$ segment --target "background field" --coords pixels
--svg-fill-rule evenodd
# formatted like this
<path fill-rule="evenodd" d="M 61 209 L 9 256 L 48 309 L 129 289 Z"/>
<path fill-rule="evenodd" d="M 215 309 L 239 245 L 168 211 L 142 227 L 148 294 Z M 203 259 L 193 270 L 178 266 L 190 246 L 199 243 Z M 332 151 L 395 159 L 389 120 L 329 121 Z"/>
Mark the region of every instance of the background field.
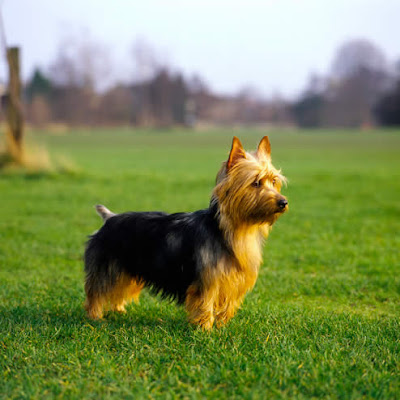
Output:
<path fill-rule="evenodd" d="M 130 306 L 127 315 L 111 315 L 103 322 L 88 321 L 83 310 L 83 278 L 81 257 L 87 235 L 100 227 L 100 220 L 93 210 L 93 204 L 102 203 L 115 211 L 140 210 L 188 211 L 207 207 L 216 172 L 228 153 L 233 133 L 239 135 L 246 148 L 254 148 L 264 133 L 253 131 L 180 132 L 118 130 L 32 133 L 35 140 L 45 143 L 53 157 L 67 157 L 77 168 L 61 173 L 27 173 L 11 170 L 0 173 L 0 396 L 4 398 L 178 398 L 364 398 L 394 398 L 400 396 L 400 262 L 400 132 L 317 131 L 313 132 L 269 132 L 275 166 L 281 167 L 290 181 L 284 192 L 289 197 L 290 211 L 278 221 L 265 247 L 264 261 L 256 287 L 247 297 L 239 313 L 225 328 L 204 333 L 187 324 L 184 310 L 144 293 L 139 306 Z"/>

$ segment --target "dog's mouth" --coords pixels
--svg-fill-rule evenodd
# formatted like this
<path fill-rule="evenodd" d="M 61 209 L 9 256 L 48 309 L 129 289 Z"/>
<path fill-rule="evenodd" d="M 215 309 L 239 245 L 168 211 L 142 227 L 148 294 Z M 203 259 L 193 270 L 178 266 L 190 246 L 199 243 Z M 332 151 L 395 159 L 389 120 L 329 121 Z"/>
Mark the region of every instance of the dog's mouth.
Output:
<path fill-rule="evenodd" d="M 284 208 L 279 207 L 278 206 L 274 212 L 275 215 L 279 215 L 285 213 L 287 210 L 288 212 L 289 206 L 287 205 L 286 204 Z"/>

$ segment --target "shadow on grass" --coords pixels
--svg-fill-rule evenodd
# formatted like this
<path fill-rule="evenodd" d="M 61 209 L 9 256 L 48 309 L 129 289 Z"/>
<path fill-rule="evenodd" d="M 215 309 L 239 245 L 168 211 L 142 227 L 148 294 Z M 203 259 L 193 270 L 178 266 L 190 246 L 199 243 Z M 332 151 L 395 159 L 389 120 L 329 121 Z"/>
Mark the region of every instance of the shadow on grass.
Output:
<path fill-rule="evenodd" d="M 121 327 L 132 326 L 139 331 L 144 330 L 153 330 L 162 329 L 165 333 L 172 334 L 193 329 L 194 329 L 189 323 L 185 315 L 184 314 L 171 316 L 171 314 L 167 312 L 160 312 L 156 309 L 157 315 L 147 313 L 143 310 L 139 312 L 137 309 L 129 309 L 126 314 L 109 313 L 105 315 L 105 318 L 101 321 L 95 321 L 96 325 L 100 325 L 104 324 L 108 329 L 117 330 L 121 328 Z M 94 321 L 90 320 L 86 317 L 85 318 L 87 323 L 93 324 Z"/>
<path fill-rule="evenodd" d="M 80 181 L 83 180 L 88 179 L 88 175 L 86 173 L 79 170 L 72 170 L 63 169 L 43 171 L 44 170 L 33 170 L 25 169 L 22 167 L 18 167 L 1 170 L 0 166 L 0 175 L 2 179 L 14 180 L 31 181 L 51 180 L 64 179 L 71 179 Z"/>
<path fill-rule="evenodd" d="M 7 329 L 7 325 L 10 329 L 31 327 L 35 329 L 50 327 L 74 329 L 78 329 L 85 326 L 94 329 L 108 330 L 111 332 L 115 332 L 125 328 L 134 328 L 139 330 L 156 330 L 160 329 L 169 334 L 185 331 L 189 329 L 194 329 L 189 323 L 183 310 L 177 314 L 171 315 L 171 312 L 155 306 L 150 312 L 147 307 L 140 308 L 140 305 L 130 306 L 127 312 L 123 314 L 112 312 L 107 312 L 102 320 L 92 320 L 87 317 L 82 305 L 76 305 L 70 304 L 67 309 L 56 306 L 52 307 L 21 305 L 12 308 L 0 307 L 0 325 L 3 329 Z M 171 307 L 177 307 L 174 303 Z"/>

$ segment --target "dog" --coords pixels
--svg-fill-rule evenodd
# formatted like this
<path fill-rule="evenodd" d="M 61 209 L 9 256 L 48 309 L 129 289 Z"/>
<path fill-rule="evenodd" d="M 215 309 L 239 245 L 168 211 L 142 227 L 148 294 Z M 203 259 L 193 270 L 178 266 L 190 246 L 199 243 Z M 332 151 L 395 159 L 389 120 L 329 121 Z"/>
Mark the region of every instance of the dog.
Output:
<path fill-rule="evenodd" d="M 286 179 L 271 163 L 271 148 L 269 139 L 266 135 L 260 142 L 256 152 L 246 152 L 238 138 L 234 137 L 228 159 L 219 170 L 208 208 L 194 212 L 169 214 L 162 212 L 129 212 L 115 214 L 102 205 L 95 206 L 104 223 L 100 230 L 91 236 L 87 244 L 84 257 L 86 278 L 85 283 L 86 300 L 85 307 L 90 318 L 101 319 L 105 310 L 125 312 L 125 305 L 132 300 L 138 301 L 141 290 L 146 286 L 163 297 L 175 299 L 186 308 L 190 322 L 206 330 L 225 324 L 234 316 L 245 295 L 255 284 L 262 261 L 263 242 L 270 232 L 272 225 L 288 208 L 288 200 L 279 192 Z"/>

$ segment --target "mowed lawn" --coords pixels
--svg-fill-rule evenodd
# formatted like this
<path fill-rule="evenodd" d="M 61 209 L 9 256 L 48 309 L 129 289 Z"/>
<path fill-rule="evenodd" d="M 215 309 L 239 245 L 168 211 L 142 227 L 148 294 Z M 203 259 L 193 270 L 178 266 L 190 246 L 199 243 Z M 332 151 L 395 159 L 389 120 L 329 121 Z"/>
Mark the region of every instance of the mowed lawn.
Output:
<path fill-rule="evenodd" d="M 289 198 L 290 211 L 277 222 L 265 246 L 264 260 L 256 286 L 247 296 L 236 317 L 223 328 L 205 332 L 188 325 L 184 309 L 144 292 L 139 305 L 130 305 L 126 315 L 109 314 L 101 323 L 87 320 L 82 306 L 84 301 L 82 256 L 87 236 L 102 225 L 92 206 L 100 202 L 114 211 L 141 210 L 190 211 L 207 207 L 217 170 L 228 154 L 233 134 L 241 138 L 246 148 L 254 149 L 265 132 L 247 130 L 198 132 L 182 131 L 132 131 L 126 129 L 31 133 L 30 140 L 45 144 L 53 158 L 67 158 L 75 167 L 59 173 L 27 173 L 12 170 L 0 173 L 0 399 L 33 399 L 59 398 L 78 399 L 169 399 L 180 398 L 235 399 L 315 398 L 338 399 L 400 399 L 400 131 L 359 132 L 355 131 L 269 132 L 274 163 L 288 177 L 289 185 L 283 191 Z"/>

